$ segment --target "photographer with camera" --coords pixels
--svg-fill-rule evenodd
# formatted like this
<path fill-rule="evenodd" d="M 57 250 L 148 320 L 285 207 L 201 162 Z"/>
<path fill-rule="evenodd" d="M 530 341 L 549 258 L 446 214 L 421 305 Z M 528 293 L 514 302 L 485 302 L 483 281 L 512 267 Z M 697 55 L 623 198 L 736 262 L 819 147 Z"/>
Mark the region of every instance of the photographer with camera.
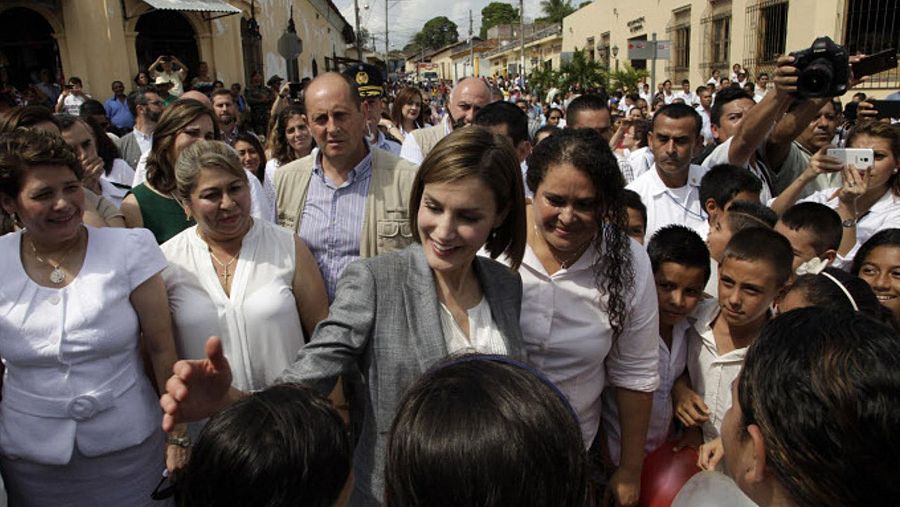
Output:
<path fill-rule="evenodd" d="M 183 93 L 183 83 L 187 76 L 188 72 L 188 67 L 173 55 L 161 55 L 149 66 L 148 71 L 151 78 L 154 79 L 161 77 L 172 83 L 171 94 L 177 97 Z"/>

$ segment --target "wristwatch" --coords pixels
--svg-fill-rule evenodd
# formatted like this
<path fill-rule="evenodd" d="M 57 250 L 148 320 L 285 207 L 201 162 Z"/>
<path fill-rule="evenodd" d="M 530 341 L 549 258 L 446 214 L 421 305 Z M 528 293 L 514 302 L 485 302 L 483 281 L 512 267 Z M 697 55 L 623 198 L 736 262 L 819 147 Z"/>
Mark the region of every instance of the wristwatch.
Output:
<path fill-rule="evenodd" d="M 857 223 L 857 219 L 855 218 L 847 218 L 841 222 L 842 227 L 847 228 L 855 227 Z"/>
<path fill-rule="evenodd" d="M 167 444 L 175 445 L 183 448 L 187 448 L 191 447 L 191 440 L 189 436 L 182 436 L 168 435 L 166 439 Z"/>

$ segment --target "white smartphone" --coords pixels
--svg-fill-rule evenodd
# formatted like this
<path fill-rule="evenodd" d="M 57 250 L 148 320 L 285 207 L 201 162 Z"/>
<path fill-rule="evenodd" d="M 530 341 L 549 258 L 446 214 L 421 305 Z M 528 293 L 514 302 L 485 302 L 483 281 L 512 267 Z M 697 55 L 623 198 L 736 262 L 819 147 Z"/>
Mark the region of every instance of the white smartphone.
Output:
<path fill-rule="evenodd" d="M 872 167 L 874 160 L 874 153 L 872 149 L 846 148 L 835 148 L 826 150 L 826 155 L 839 159 L 845 165 L 853 165 L 857 170 L 862 172 L 866 171 Z"/>

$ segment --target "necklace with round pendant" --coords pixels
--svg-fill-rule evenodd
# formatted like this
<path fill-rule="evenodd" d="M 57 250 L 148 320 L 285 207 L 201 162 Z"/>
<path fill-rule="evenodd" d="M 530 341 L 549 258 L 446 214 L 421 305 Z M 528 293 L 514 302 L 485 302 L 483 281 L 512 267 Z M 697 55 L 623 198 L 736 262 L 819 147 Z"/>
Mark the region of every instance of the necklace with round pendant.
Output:
<path fill-rule="evenodd" d="M 60 266 L 56 266 L 50 273 L 49 278 L 51 282 L 58 285 L 63 283 L 66 277 L 65 273 Z"/>

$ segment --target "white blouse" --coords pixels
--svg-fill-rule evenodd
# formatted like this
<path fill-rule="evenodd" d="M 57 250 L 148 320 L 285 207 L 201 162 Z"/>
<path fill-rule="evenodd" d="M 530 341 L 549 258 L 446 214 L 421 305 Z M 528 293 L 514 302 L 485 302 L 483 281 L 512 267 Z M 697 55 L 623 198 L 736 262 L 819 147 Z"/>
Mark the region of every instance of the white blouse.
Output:
<path fill-rule="evenodd" d="M 615 344 L 608 314 L 600 305 L 601 300 L 591 267 L 597 254 L 594 248 L 590 248 L 570 267 L 549 275 L 529 245 L 519 271 L 523 284 L 523 300 L 520 322 L 529 361 L 548 376 L 566 396 L 579 417 L 585 448 L 591 445 L 601 420 L 601 394 L 607 385 L 650 393 L 658 387 L 658 315 L 656 291 L 649 257 L 641 245 L 632 240 L 630 244 L 635 277 L 627 302 L 625 328 Z"/>
<path fill-rule="evenodd" d="M 173 319 L 175 339 L 178 357 L 184 359 L 205 359 L 205 343 L 210 335 L 220 336 L 233 373 L 233 386 L 244 391 L 260 390 L 270 385 L 293 360 L 303 343 L 303 333 L 293 291 L 293 280 L 296 267 L 296 250 L 294 233 L 264 221 L 255 220 L 244 238 L 239 256 L 234 266 L 230 296 L 226 294 L 220 283 L 206 244 L 198 235 L 197 226 L 186 229 L 161 246 L 169 265 L 163 272 Z"/>
<path fill-rule="evenodd" d="M 134 290 L 165 267 L 165 261 L 151 233 L 145 229 L 93 228 L 85 225 L 88 235 L 86 253 L 80 273 L 66 286 L 58 289 L 38 285 L 26 273 L 20 260 L 22 232 L 0 236 L 0 276 L 0 354 L 6 367 L 0 406 L 0 450 L 5 456 L 23 458 L 40 464 L 63 465 L 69 463 L 75 447 L 86 456 L 94 457 L 138 445 L 159 428 L 161 414 L 158 399 L 145 374 L 139 350 L 140 325 L 137 314 L 129 299 Z"/>
<path fill-rule="evenodd" d="M 467 337 L 452 315 L 449 309 L 441 302 L 440 307 L 440 316 L 443 335 L 447 346 L 448 354 L 477 353 L 485 354 L 506 355 L 508 351 L 503 337 L 496 325 L 492 316 L 489 304 L 485 297 L 475 306 L 467 310 L 469 325 L 469 336 Z"/>

